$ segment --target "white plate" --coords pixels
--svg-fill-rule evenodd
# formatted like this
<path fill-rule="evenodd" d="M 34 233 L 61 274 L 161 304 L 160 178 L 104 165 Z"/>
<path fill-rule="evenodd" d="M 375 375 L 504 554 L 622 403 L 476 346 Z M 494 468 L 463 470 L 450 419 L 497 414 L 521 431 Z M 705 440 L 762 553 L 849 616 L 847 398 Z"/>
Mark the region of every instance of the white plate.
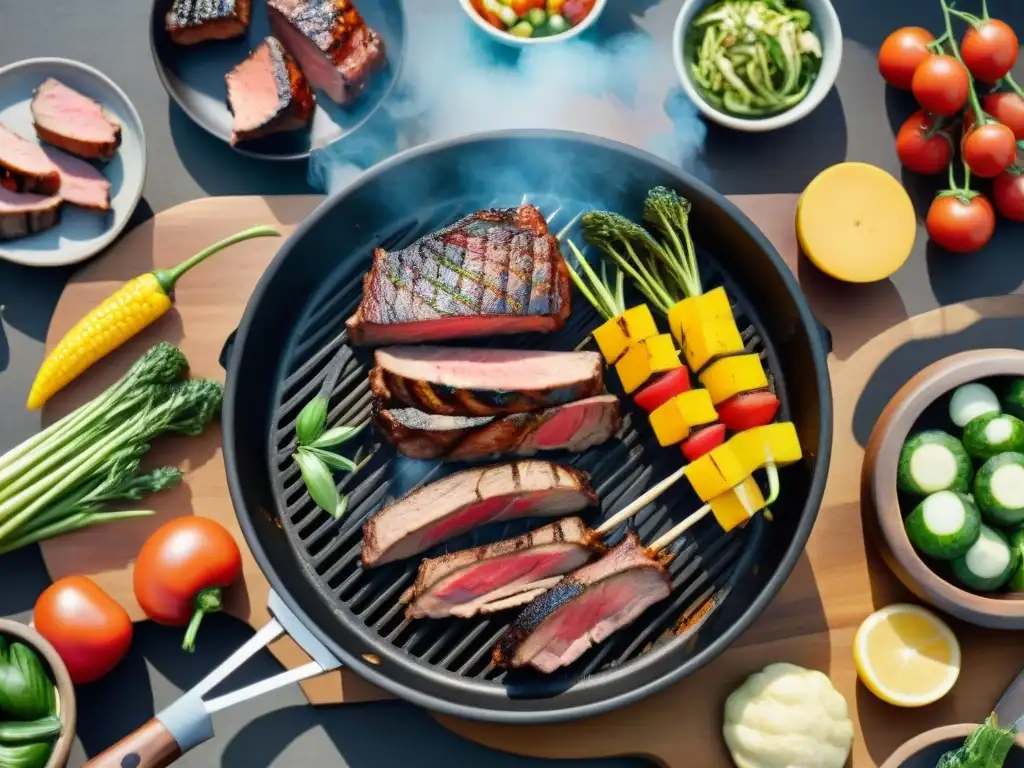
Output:
<path fill-rule="evenodd" d="M 0 258 L 30 266 L 60 266 L 80 262 L 100 252 L 116 238 L 126 225 L 141 197 L 146 173 L 146 142 L 140 117 L 123 91 L 110 79 L 95 69 L 79 62 L 61 58 L 39 58 L 18 62 L 0 69 L 0 122 L 26 138 L 38 141 L 33 127 L 30 106 L 34 90 L 48 78 L 52 77 L 102 104 L 122 125 L 121 144 L 114 158 L 98 167 L 111 183 L 111 212 L 97 213 L 64 204 L 60 222 L 57 226 L 33 236 L 10 241 L 0 241 Z"/>

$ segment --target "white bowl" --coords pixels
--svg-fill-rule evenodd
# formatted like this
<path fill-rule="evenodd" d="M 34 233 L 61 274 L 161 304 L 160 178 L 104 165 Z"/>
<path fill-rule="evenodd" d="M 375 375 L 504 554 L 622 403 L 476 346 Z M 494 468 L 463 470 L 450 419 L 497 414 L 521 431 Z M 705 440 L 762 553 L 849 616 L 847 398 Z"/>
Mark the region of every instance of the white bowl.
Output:
<path fill-rule="evenodd" d="M 459 0 L 459 4 L 476 26 L 484 31 L 492 38 L 507 45 L 522 47 L 560 42 L 576 37 L 592 26 L 603 11 L 607 4 L 607 0 L 597 0 L 590 12 L 581 23 L 561 34 L 544 37 L 532 38 L 522 38 L 498 29 L 487 22 L 473 7 L 470 0 Z"/>
<path fill-rule="evenodd" d="M 706 101 L 693 82 L 684 50 L 685 36 L 692 20 L 715 0 L 685 0 L 676 20 L 672 38 L 674 47 L 673 56 L 677 72 L 684 90 L 697 107 L 708 119 L 730 128 L 747 132 L 766 132 L 790 125 L 802 119 L 818 107 L 835 84 L 842 58 L 843 38 L 839 20 L 834 8 L 829 0 L 798 0 L 797 5 L 807 10 L 812 15 L 812 30 L 819 36 L 822 47 L 823 57 L 817 77 L 809 92 L 803 100 L 786 111 L 763 118 L 743 118 L 723 112 Z"/>

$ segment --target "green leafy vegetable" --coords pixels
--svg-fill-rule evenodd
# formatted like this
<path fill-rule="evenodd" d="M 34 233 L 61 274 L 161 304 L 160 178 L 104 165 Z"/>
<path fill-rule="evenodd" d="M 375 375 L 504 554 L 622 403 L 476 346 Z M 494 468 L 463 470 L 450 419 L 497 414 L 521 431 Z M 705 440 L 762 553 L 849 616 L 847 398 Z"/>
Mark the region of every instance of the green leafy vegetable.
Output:
<path fill-rule="evenodd" d="M 0 744 L 10 745 L 31 743 L 55 738 L 60 735 L 62 728 L 61 722 L 57 716 L 52 715 L 38 719 L 29 721 L 18 721 L 0 722 Z M 0 766 L 5 765 L 0 761 Z"/>
<path fill-rule="evenodd" d="M 41 660 L 34 650 L 23 644 L 16 642 L 8 645 L 6 640 L 0 637 L 0 711 L 10 716 L 24 720 L 32 720 L 45 717 L 51 713 L 54 707 L 55 695 L 54 687 Z"/>
<path fill-rule="evenodd" d="M 5 768 L 43 768 L 48 761 L 52 748 L 52 742 L 38 742 L 40 743 L 25 744 L 9 746 L 0 744 L 0 767 Z"/>
<path fill-rule="evenodd" d="M 974 731 L 970 734 L 963 745 L 956 750 L 944 753 L 935 768 L 1002 768 L 1009 752 L 1014 745 L 1015 733 L 1012 729 L 1000 729 L 996 717 L 993 713 Z"/>

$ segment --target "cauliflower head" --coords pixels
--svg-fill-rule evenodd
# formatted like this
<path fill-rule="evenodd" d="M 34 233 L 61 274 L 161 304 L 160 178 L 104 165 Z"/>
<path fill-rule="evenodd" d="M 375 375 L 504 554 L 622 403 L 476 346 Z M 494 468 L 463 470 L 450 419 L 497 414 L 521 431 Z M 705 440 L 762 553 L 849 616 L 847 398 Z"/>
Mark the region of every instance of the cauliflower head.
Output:
<path fill-rule="evenodd" d="M 851 750 L 854 732 L 846 701 L 824 673 L 785 663 L 775 663 L 750 676 L 728 698 L 725 704 L 723 734 L 734 763 L 740 768 L 843 768 Z"/>

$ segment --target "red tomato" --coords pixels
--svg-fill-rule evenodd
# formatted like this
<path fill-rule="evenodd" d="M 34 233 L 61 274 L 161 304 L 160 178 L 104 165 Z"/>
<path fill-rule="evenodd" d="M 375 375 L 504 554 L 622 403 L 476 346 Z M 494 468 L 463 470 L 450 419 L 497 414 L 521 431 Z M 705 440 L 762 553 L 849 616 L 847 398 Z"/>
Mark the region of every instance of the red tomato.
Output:
<path fill-rule="evenodd" d="M 1002 21 L 995 19 L 988 19 L 975 26 L 969 27 L 961 44 L 961 56 L 971 74 L 976 78 L 987 83 L 993 83 L 1002 78 L 1010 71 L 1017 59 L 1019 51 L 1019 43 L 1016 35 L 1011 27 Z"/>
<path fill-rule="evenodd" d="M 993 183 L 993 196 L 996 210 L 1005 218 L 1015 221 L 1024 221 L 1024 175 L 1008 171 L 996 177 Z"/>
<path fill-rule="evenodd" d="M 989 201 L 982 194 L 977 194 L 967 203 L 953 196 L 937 197 L 931 204 L 926 219 L 926 229 L 933 242 L 948 251 L 956 253 L 970 253 L 978 250 L 988 243 L 994 233 L 995 223 L 995 214 Z"/>
<path fill-rule="evenodd" d="M 963 108 L 967 101 L 969 92 L 969 76 L 963 65 L 952 56 L 944 55 L 933 55 L 923 61 L 914 73 L 912 81 L 912 91 L 919 104 L 927 111 L 937 115 L 948 116 L 954 115 Z"/>
<path fill-rule="evenodd" d="M 567 20 L 571 26 L 576 26 L 583 21 L 593 8 L 596 0 L 566 0 L 562 7 L 561 13 Z"/>
<path fill-rule="evenodd" d="M 510 0 L 509 5 L 520 17 L 524 16 L 528 11 L 536 8 L 539 9 L 544 9 L 546 4 L 545 0 Z"/>
<path fill-rule="evenodd" d="M 920 27 L 903 27 L 891 33 L 882 44 L 878 56 L 878 69 L 884 80 L 894 87 L 906 90 L 910 90 L 914 72 L 923 61 L 932 55 L 927 46 L 936 39 L 928 30 Z"/>
<path fill-rule="evenodd" d="M 926 138 L 935 121 L 935 117 L 921 109 L 908 118 L 901 127 L 896 137 L 896 149 L 899 160 L 907 169 L 920 174 L 931 175 L 943 172 L 948 166 L 953 154 L 952 142 L 947 132 L 939 131 Z"/>
<path fill-rule="evenodd" d="M 991 178 L 1000 174 L 1013 163 L 1016 153 L 1016 144 L 1013 132 L 1010 128 L 1000 123 L 991 122 L 970 129 L 965 135 L 962 142 L 962 152 L 964 160 L 975 175 L 985 178 Z"/>
<path fill-rule="evenodd" d="M 128 651 L 133 636 L 133 625 L 125 609 L 91 580 L 83 576 L 72 576 L 58 580 L 41 594 L 34 607 L 33 622 L 35 629 L 52 644 L 66 665 L 73 682 L 77 684 L 93 682 L 108 674 L 122 659 Z"/>
<path fill-rule="evenodd" d="M 1007 91 L 987 94 L 983 100 L 983 108 L 985 112 L 1001 123 L 1008 126 L 1013 132 L 1017 140 L 1024 140 L 1024 100 L 1014 92 Z"/>
<path fill-rule="evenodd" d="M 634 400 L 638 406 L 647 412 L 652 412 L 659 407 L 677 395 L 690 390 L 691 386 L 688 368 L 684 366 L 668 372 L 652 383 L 647 385 L 634 395 Z"/>
<path fill-rule="evenodd" d="M 189 625 L 183 644 L 185 650 L 193 650 L 195 636 L 204 614 L 222 609 L 221 589 L 233 583 L 241 574 L 241 555 L 237 543 L 224 527 L 210 519 L 194 516 L 173 519 L 153 533 L 140 550 L 134 569 L 134 590 L 136 598 L 148 617 L 161 624 L 174 626 Z"/>
<path fill-rule="evenodd" d="M 691 434 L 681 445 L 681 449 L 686 459 L 692 462 L 724 443 L 727 428 L 722 424 L 716 424 L 701 429 Z"/>
<path fill-rule="evenodd" d="M 774 393 L 766 391 L 759 392 L 743 393 L 734 396 L 717 407 L 720 422 L 733 432 L 738 432 L 770 423 L 775 416 L 780 406 L 780 402 Z"/>

